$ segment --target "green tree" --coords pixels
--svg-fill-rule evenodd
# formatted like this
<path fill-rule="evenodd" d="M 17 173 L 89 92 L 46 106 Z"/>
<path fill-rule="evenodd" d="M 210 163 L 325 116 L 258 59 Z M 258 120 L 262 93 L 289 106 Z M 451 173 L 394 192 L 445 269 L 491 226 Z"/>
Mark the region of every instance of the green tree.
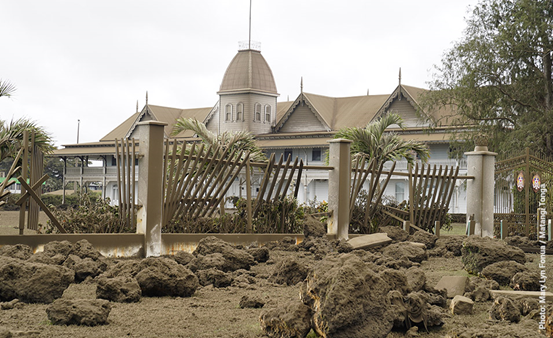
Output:
<path fill-rule="evenodd" d="M 249 132 L 245 131 L 231 132 L 227 131 L 219 134 L 218 135 L 208 130 L 204 124 L 195 119 L 189 118 L 181 118 L 177 120 L 174 128 L 173 135 L 177 135 L 182 132 L 188 130 L 193 131 L 206 145 L 217 146 L 221 146 L 225 149 L 230 149 L 229 153 L 235 150 L 240 151 L 250 151 L 250 159 L 254 161 L 263 161 L 267 159 L 261 148 L 256 145 L 254 136 Z"/>
<path fill-rule="evenodd" d="M 403 120 L 397 113 L 391 113 L 383 116 L 363 128 L 357 127 L 339 129 L 334 138 L 345 138 L 353 141 L 351 148 L 351 152 L 353 156 L 365 156 L 370 159 L 375 158 L 378 165 L 389 161 L 405 159 L 410 163 L 414 162 L 417 156 L 425 163 L 429 157 L 429 149 L 425 144 L 411 140 L 403 140 L 397 133 L 391 132 L 386 132 L 386 129 L 393 125 L 397 125 L 403 129 Z"/>
<path fill-rule="evenodd" d="M 463 38 L 444 54 L 440 65 L 436 66 L 433 80 L 429 83 L 431 91 L 419 103 L 424 111 L 437 110 L 447 106 L 452 113 L 435 120 L 436 124 L 445 123 L 460 127 L 454 138 L 464 141 L 457 144 L 457 155 L 472 148 L 474 135 L 482 134 L 488 137 L 491 149 L 495 151 L 520 151 L 525 147 L 553 155 L 553 92 L 552 69 L 553 33 L 553 0 L 483 0 L 474 9 L 471 16 L 466 20 L 467 25 Z"/>
<path fill-rule="evenodd" d="M 24 140 L 24 131 L 28 131 L 29 138 L 29 142 L 31 142 L 33 132 L 35 132 L 35 145 L 39 147 L 40 150 L 46 154 L 52 152 L 55 148 L 53 145 L 53 141 L 50 135 L 41 127 L 31 120 L 25 118 L 21 118 L 14 121 L 8 122 L 0 120 L 0 162 L 9 157 L 15 157 L 22 145 Z"/>

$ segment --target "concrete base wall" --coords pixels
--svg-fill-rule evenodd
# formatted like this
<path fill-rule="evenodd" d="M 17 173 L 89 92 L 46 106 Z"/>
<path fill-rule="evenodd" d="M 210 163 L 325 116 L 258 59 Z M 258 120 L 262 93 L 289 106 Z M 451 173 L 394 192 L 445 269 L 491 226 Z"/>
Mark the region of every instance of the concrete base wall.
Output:
<path fill-rule="evenodd" d="M 7 245 L 24 244 L 30 246 L 35 253 L 43 250 L 45 244 L 54 241 L 62 241 L 66 240 L 72 243 L 85 239 L 89 242 L 106 257 L 144 257 L 144 235 L 140 234 L 55 234 L 49 235 L 42 234 L 38 235 L 6 235 L 0 236 L 0 247 Z M 161 255 L 172 255 L 179 251 L 183 251 L 192 252 L 197 246 L 199 241 L 203 238 L 213 236 L 220 238 L 225 241 L 237 245 L 249 245 L 255 242 L 259 245 L 280 240 L 286 237 L 292 237 L 299 243 L 303 242 L 304 236 L 299 234 L 161 234 Z M 328 239 L 333 239 L 336 237 L 329 234 Z"/>

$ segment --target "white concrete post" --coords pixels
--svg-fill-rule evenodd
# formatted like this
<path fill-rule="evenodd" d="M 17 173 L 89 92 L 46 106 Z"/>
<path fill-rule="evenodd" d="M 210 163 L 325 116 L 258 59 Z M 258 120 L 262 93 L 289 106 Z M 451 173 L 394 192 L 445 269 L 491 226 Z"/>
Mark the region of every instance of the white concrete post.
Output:
<path fill-rule="evenodd" d="M 142 206 L 137 215 L 137 233 L 144 234 L 144 257 L 157 256 L 161 255 L 161 240 L 162 210 L 163 198 L 162 193 L 164 128 L 167 124 L 163 122 L 155 121 L 146 121 L 137 124 L 137 131 L 139 139 L 139 151 L 141 156 L 139 160 L 138 195 L 138 204 Z"/>
<path fill-rule="evenodd" d="M 335 168 L 329 172 L 328 208 L 334 212 L 328 224 L 328 234 L 335 235 L 339 239 L 348 239 L 348 233 L 350 220 L 349 217 L 350 212 L 349 207 L 350 201 L 351 179 L 351 161 L 350 148 L 352 141 L 344 139 L 335 139 L 329 141 L 329 165 Z"/>
<path fill-rule="evenodd" d="M 467 175 L 476 177 L 467 181 L 467 227 L 470 216 L 474 214 L 474 234 L 484 237 L 494 237 L 493 229 L 494 203 L 494 166 L 496 153 L 488 151 L 487 142 L 485 139 L 479 138 L 474 151 L 465 153 L 467 157 Z"/>

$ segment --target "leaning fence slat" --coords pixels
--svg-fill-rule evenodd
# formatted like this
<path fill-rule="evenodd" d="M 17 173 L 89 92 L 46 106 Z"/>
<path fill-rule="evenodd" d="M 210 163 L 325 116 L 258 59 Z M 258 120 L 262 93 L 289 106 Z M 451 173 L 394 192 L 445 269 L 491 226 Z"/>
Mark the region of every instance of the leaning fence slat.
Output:
<path fill-rule="evenodd" d="M 190 189 L 192 199 L 190 203 L 186 205 L 185 213 L 192 213 L 200 202 L 198 198 L 202 197 L 197 195 L 197 192 L 200 188 L 200 184 L 203 184 L 208 173 L 207 167 L 211 167 L 211 159 L 209 156 L 213 151 L 213 147 L 210 145 L 205 153 L 205 157 L 201 158 L 200 166 L 198 172 L 193 176 L 195 176 Z M 215 151 L 216 153 L 218 146 Z"/>
<path fill-rule="evenodd" d="M 223 151 L 221 155 L 213 158 L 213 160 L 216 164 L 212 171 L 211 169 L 209 179 L 204 182 L 202 189 L 196 196 L 205 196 L 207 202 L 214 203 L 212 202 L 219 199 L 211 195 L 214 189 L 219 185 L 223 185 L 226 181 L 221 181 L 221 178 L 224 174 L 224 170 L 222 170 L 223 163 L 224 163 L 223 159 L 226 159 L 230 148 L 228 148 Z M 193 213 L 192 218 L 196 218 L 200 214 L 205 214 L 205 211 L 212 205 L 204 204 Z M 228 158 L 231 158 L 235 155 L 236 151 L 233 151 Z M 220 150 L 215 153 L 219 154 Z M 213 174 L 216 173 L 217 175 Z"/>
<path fill-rule="evenodd" d="M 288 194 L 286 192 L 287 190 L 290 186 L 293 178 L 298 166 L 298 161 L 299 161 L 298 157 L 296 157 L 293 164 L 285 184 L 283 192 L 282 192 L 280 200 L 283 201 Z"/>
<path fill-rule="evenodd" d="M 190 181 L 188 183 L 186 193 L 184 197 L 183 196 L 182 210 L 179 210 L 179 214 L 183 215 L 187 213 L 193 203 L 191 200 L 191 196 L 195 196 L 193 194 L 194 186 L 196 185 L 204 167 L 205 163 L 202 159 L 204 152 L 203 143 L 200 149 L 201 151 L 195 156 L 192 170 L 189 174 Z M 206 153 L 210 152 L 212 148 L 211 146 L 208 146 Z"/>
<path fill-rule="evenodd" d="M 300 161 L 297 178 L 294 191 L 294 198 L 297 198 L 301 182 L 301 180 L 303 169 L 303 160 L 300 160 Z"/>
<path fill-rule="evenodd" d="M 254 208 L 254 217 L 257 217 L 257 214 L 267 187 L 272 171 L 274 165 L 275 155 L 276 154 L 272 153 L 268 161 L 263 178 L 261 183 L 259 192 L 256 198 L 256 200 Z"/>
<path fill-rule="evenodd" d="M 249 160 L 250 153 L 246 152 L 244 156 L 242 151 L 239 157 L 239 158 L 243 158 L 243 160 L 239 161 L 239 165 L 237 169 L 234 173 L 229 182 L 233 182 Z M 215 205 L 217 205 L 225 195 L 230 188 L 232 184 L 227 184 L 225 188 L 220 192 L 218 201 L 216 201 Z M 213 209 L 209 216 L 211 216 L 212 213 L 214 209 Z"/>
<path fill-rule="evenodd" d="M 195 156 L 192 160 L 192 156 L 188 156 L 188 162 L 192 162 L 185 181 L 183 187 L 183 193 L 178 196 L 182 196 L 181 201 L 179 205 L 175 214 L 177 217 L 181 217 L 181 215 L 184 215 L 188 204 L 187 200 L 190 196 L 191 190 L 190 186 L 193 185 L 194 178 L 197 176 L 194 174 L 199 163 L 199 156 Z M 204 144 L 201 144 L 196 154 L 203 154 L 204 148 Z M 194 152 L 194 143 L 190 154 L 192 155 Z"/>
<path fill-rule="evenodd" d="M 241 169 L 238 165 L 240 163 L 244 153 L 242 150 L 235 158 L 232 163 L 228 163 L 227 171 L 225 169 L 225 176 L 222 178 L 221 183 L 217 186 L 212 198 L 210 199 L 211 203 L 209 207 L 205 209 L 201 216 L 209 215 L 209 217 L 214 213 L 217 206 L 222 200 L 222 199 L 232 184 Z M 230 181 L 229 178 L 235 171 L 236 173 Z"/>
<path fill-rule="evenodd" d="M 28 151 L 29 143 L 28 145 L 29 138 L 27 130 L 24 130 L 23 135 L 24 139 L 23 146 L 24 152 L 23 150 L 22 167 L 22 173 L 20 181 L 22 185 L 21 190 L 21 194 L 24 194 L 26 192 L 26 188 L 23 185 L 22 179 L 26 183 L 27 178 L 28 166 Z M 27 203 L 23 203 L 20 208 L 19 227 L 19 234 L 23 236 L 25 224 L 25 214 L 27 207 Z"/>
<path fill-rule="evenodd" d="M 373 217 L 375 212 L 376 212 L 376 205 L 377 207 L 380 203 L 383 195 L 385 191 L 385 186 L 386 188 L 392 176 L 392 174 L 391 173 L 387 175 L 385 182 L 382 189 L 380 189 L 380 192 L 375 203 L 372 205 L 375 205 L 371 208 L 370 212 L 370 216 L 371 218 Z M 392 173 L 395 168 L 396 164 L 395 160 L 392 165 L 392 167 L 390 171 Z"/>
<path fill-rule="evenodd" d="M 36 199 L 35 200 L 40 206 L 44 212 L 45 212 L 52 222 L 61 233 L 66 233 L 65 229 L 63 228 L 55 217 L 50 211 L 48 208 L 40 198 L 25 181 L 21 175 L 18 179 L 20 182 L 23 188 L 25 188 L 27 192 L 28 191 L 32 198 Z"/>
<path fill-rule="evenodd" d="M 279 184 L 277 189 L 275 192 L 273 200 L 276 201 L 280 199 L 281 190 L 282 190 L 287 172 L 288 172 L 291 160 L 291 155 L 289 155 L 287 159 L 281 175 L 279 180 Z M 278 179 L 278 176 L 275 176 L 275 179 Z"/>
<path fill-rule="evenodd" d="M 275 169 L 274 173 L 273 173 L 271 185 L 267 194 L 265 198 L 266 201 L 270 201 L 272 197 L 273 191 L 277 181 L 278 176 L 279 178 L 281 167 L 282 169 L 282 165 L 284 158 L 281 154 L 278 164 L 274 167 Z"/>

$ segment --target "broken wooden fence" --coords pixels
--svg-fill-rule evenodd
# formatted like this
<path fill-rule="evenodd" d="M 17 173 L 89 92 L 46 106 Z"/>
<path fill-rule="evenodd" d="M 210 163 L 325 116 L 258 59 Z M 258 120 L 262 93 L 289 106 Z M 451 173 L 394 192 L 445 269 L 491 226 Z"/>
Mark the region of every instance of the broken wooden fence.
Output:
<path fill-rule="evenodd" d="M 15 203 L 20 206 L 19 229 L 19 234 L 23 235 L 26 222 L 29 230 L 38 230 L 38 225 L 39 211 L 42 209 L 61 234 L 66 232 L 41 199 L 42 189 L 42 184 L 50 177 L 47 175 L 43 175 L 43 154 L 35 143 L 35 133 L 31 133 L 31 140 L 29 144 L 29 131 L 23 131 L 23 143 L 11 167 L 8 175 L 2 186 L 2 195 L 4 195 L 3 189 L 6 187 L 5 182 L 20 169 L 21 174 L 17 179 L 21 185 L 21 193 L 20 197 Z M 15 167 L 21 158 L 22 164 L 20 167 Z"/>
<path fill-rule="evenodd" d="M 368 229 L 370 221 L 373 219 L 380 205 L 383 195 L 390 180 L 396 164 L 394 161 L 390 172 L 385 173 L 383 171 L 384 163 L 378 164 L 374 158 L 369 161 L 365 156 L 359 156 L 354 161 L 352 168 L 352 181 L 350 197 L 350 220 L 353 220 L 353 216 L 357 199 L 360 193 L 369 178 L 369 183 L 368 187 L 363 220 L 361 227 L 364 229 Z M 384 182 L 381 185 L 381 177 L 384 173 L 385 176 Z M 359 231 L 363 230 L 357 229 Z"/>
<path fill-rule="evenodd" d="M 220 216 L 224 214 L 225 196 L 235 182 L 238 177 L 245 177 L 246 185 L 247 221 L 246 232 L 252 232 L 252 219 L 258 217 L 265 203 L 283 201 L 288 194 L 289 187 L 294 183 L 294 191 L 293 196 L 297 197 L 303 162 L 296 158 L 293 162 L 289 156 L 286 160 L 281 156 L 278 162 L 274 162 L 274 153 L 267 162 L 250 162 L 250 152 L 225 149 L 220 146 L 207 146 L 203 144 L 180 144 L 174 140 L 168 140 L 165 144 L 163 202 L 163 225 L 167 226 L 173 219 L 197 219 L 203 217 L 212 217 L 218 209 Z M 254 201 L 251 193 L 253 168 L 259 168 L 264 171 L 260 181 L 259 191 Z M 291 210 L 282 210 L 281 219 Z M 293 182 L 295 172 L 297 174 L 295 182 Z"/>
<path fill-rule="evenodd" d="M 136 212 L 138 208 L 136 204 L 136 194 L 137 194 L 135 185 L 136 179 L 136 167 L 138 155 L 136 151 L 136 142 L 134 138 L 130 139 L 115 139 L 117 176 L 118 192 L 119 218 L 123 227 L 128 228 L 135 228 L 137 223 L 136 216 Z"/>
<path fill-rule="evenodd" d="M 407 210 L 404 210 L 389 206 L 384 206 L 384 212 L 396 218 L 400 221 L 409 221 L 411 225 L 418 229 L 433 230 L 436 220 L 443 224 L 448 211 L 450 202 L 454 192 L 456 181 L 459 176 L 459 167 L 437 166 L 426 165 L 417 163 L 414 169 L 410 164 L 408 173 L 409 181 L 409 198 Z"/>

